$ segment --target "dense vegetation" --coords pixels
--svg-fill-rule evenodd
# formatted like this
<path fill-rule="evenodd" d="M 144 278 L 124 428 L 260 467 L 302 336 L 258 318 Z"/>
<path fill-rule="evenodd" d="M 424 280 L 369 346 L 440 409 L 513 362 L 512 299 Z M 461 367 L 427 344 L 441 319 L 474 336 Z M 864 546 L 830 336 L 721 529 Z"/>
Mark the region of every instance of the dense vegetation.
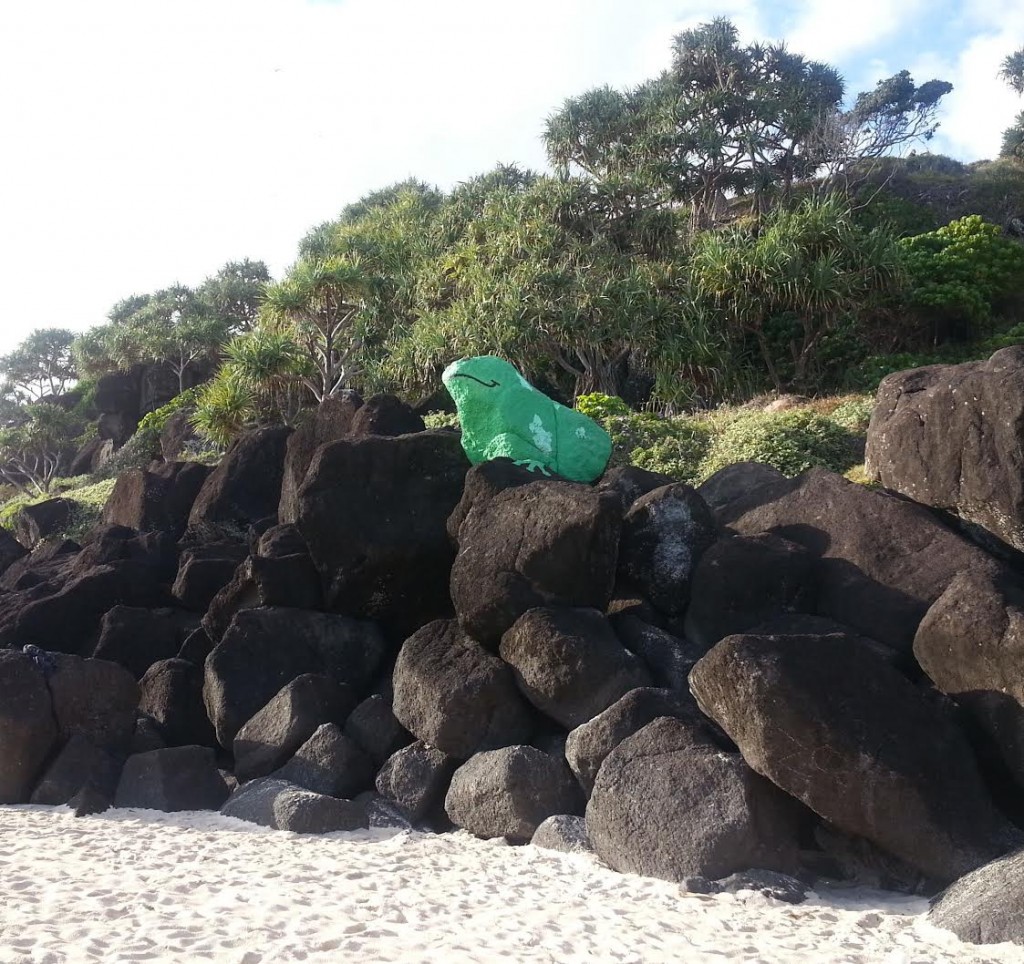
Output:
<path fill-rule="evenodd" d="M 600 418 L 616 438 L 616 457 L 695 481 L 735 458 L 759 457 L 790 473 L 815 463 L 845 471 L 856 464 L 868 393 L 887 372 L 921 363 L 969 359 L 1024 339 L 1024 113 L 1006 133 L 1000 159 L 972 164 L 909 150 L 930 140 L 948 83 L 898 73 L 850 99 L 835 68 L 792 54 L 781 45 L 741 44 L 732 23 L 719 19 L 676 36 L 666 71 L 629 91 L 600 87 L 569 99 L 546 119 L 543 138 L 552 170 L 546 175 L 503 164 L 446 192 L 412 179 L 373 192 L 306 234 L 293 267 L 275 283 L 261 262 L 232 262 L 195 289 L 178 285 L 118 302 L 105 324 L 77 337 L 59 328 L 38 331 L 0 362 L 5 381 L 0 414 L 0 475 L 23 501 L 62 488 L 70 454 L 89 439 L 91 383 L 106 372 L 157 365 L 175 378 L 179 395 L 170 406 L 148 416 L 111 467 L 141 464 L 154 455 L 158 429 L 172 411 L 186 410 L 204 438 L 223 447 L 248 426 L 297 422 L 315 403 L 344 387 L 397 393 L 426 410 L 447 407 L 439 373 L 457 355 L 492 353 L 508 357 L 547 392 Z M 737 406 L 764 392 L 851 396 L 775 414 Z M 1005 58 L 1001 76 L 1024 94 L 1023 49 Z"/>

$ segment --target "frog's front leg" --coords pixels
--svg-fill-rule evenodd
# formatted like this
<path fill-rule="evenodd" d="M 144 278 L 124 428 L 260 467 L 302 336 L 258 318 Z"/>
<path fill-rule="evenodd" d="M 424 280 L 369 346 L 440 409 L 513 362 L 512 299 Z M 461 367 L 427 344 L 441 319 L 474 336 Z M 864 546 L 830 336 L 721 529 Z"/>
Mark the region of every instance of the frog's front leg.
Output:
<path fill-rule="evenodd" d="M 530 459 L 516 460 L 514 464 L 523 467 L 532 472 L 540 471 L 544 476 L 550 476 L 553 474 L 546 465 L 536 460 Z"/>
<path fill-rule="evenodd" d="M 508 432 L 499 434 L 490 440 L 484 452 L 484 459 L 488 460 L 505 457 L 513 460 L 516 465 L 523 466 L 532 472 L 539 471 L 546 475 L 552 474 L 545 461 L 543 453 L 532 444 L 515 433 Z"/>

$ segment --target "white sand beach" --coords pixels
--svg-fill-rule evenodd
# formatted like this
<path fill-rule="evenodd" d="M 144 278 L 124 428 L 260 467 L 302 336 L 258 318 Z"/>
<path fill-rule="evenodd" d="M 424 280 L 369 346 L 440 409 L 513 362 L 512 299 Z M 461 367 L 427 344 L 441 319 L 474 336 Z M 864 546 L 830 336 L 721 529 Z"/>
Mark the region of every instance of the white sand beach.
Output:
<path fill-rule="evenodd" d="M 441 835 L 381 830 L 311 837 L 266 830 L 215 814 L 117 810 L 76 820 L 66 808 L 0 807 L 0 963 L 5 964 L 58 964 L 83 961 L 207 961 L 240 963 L 349 961 L 672 962 L 710 961 L 921 964 L 1024 961 L 1024 948 L 1009 946 L 972 947 L 922 921 L 926 901 L 865 890 L 821 892 L 795 907 L 752 893 L 710 896 L 683 894 L 675 884 L 607 871 L 595 858 L 478 840 L 464 833 Z"/>

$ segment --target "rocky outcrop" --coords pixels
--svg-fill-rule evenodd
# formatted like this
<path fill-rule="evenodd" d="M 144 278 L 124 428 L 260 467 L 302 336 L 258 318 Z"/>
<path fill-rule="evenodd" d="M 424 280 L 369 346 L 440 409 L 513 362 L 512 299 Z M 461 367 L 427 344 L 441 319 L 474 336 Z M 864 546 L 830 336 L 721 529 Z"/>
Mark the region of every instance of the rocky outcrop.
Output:
<path fill-rule="evenodd" d="M 1011 854 L 975 870 L 951 886 L 934 901 L 927 918 L 931 924 L 953 932 L 963 941 L 975 944 L 994 944 L 1009 942 L 1024 945 L 1024 916 L 1020 913 L 1024 898 L 1024 849 Z"/>
<path fill-rule="evenodd" d="M 749 768 L 738 754 L 727 753 L 708 740 L 704 732 L 680 720 L 658 718 L 618 745 L 602 763 L 586 812 L 586 830 L 597 854 L 613 869 L 681 882 L 692 876 L 716 878 L 754 867 L 790 872 L 797 864 L 798 832 L 803 812 L 795 802 Z"/>
<path fill-rule="evenodd" d="M 763 637 L 738 635 L 721 640 L 692 670 L 689 682 L 702 710 L 722 727 L 753 768 L 840 829 L 868 839 L 945 884 L 1001 854 L 1009 845 L 1009 826 L 997 812 L 979 773 L 972 751 L 949 709 L 915 686 L 880 656 L 841 637 Z"/>
<path fill-rule="evenodd" d="M 459 501 L 468 464 L 457 437 L 445 432 L 424 432 L 392 438 L 375 436 L 340 440 L 319 448 L 299 492 L 298 524 L 323 581 L 326 606 L 333 611 L 377 620 L 398 636 L 406 635 L 433 619 L 451 614 L 447 583 L 455 553 L 447 537 L 446 520 Z"/>
<path fill-rule="evenodd" d="M 170 532 L 176 538 L 184 532 L 194 503 L 211 470 L 208 466 L 192 462 L 153 463 L 148 469 L 132 469 L 119 476 L 103 510 L 103 522 L 142 531 L 159 530 Z"/>
<path fill-rule="evenodd" d="M 505 489 L 475 504 L 464 517 L 458 535 L 459 554 L 451 571 L 451 594 L 461 626 L 474 638 L 487 645 L 496 645 L 505 631 L 529 608 L 557 605 L 605 609 L 614 585 L 621 520 L 621 504 L 615 495 L 570 482 L 538 481 Z"/>
<path fill-rule="evenodd" d="M 394 671 L 394 714 L 403 727 L 419 739 L 458 759 L 466 759 L 479 750 L 510 745 L 527 741 L 533 729 L 532 715 L 519 692 L 511 668 L 466 635 L 455 621 L 441 620 L 429 624 L 409 638 L 402 647 Z"/>
<path fill-rule="evenodd" d="M 988 360 L 957 365 L 937 365 L 891 374 L 880 384 L 868 432 L 866 459 L 867 475 L 916 502 L 947 510 L 1019 551 L 1024 549 L 1024 345 L 1001 349 Z"/>

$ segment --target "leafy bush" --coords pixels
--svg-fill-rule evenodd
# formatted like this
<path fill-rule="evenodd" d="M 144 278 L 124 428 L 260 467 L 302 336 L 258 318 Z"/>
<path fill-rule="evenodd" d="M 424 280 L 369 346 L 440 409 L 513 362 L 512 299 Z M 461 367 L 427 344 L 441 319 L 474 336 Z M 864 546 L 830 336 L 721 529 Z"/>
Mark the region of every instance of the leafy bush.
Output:
<path fill-rule="evenodd" d="M 798 409 L 779 412 L 747 412 L 733 416 L 712 435 L 710 447 L 699 468 L 699 475 L 702 480 L 728 465 L 745 461 L 754 461 L 773 466 L 785 475 L 793 476 L 812 467 L 820 466 L 840 473 L 861 461 L 855 433 L 830 418 L 809 410 Z"/>
<path fill-rule="evenodd" d="M 429 412 L 424 417 L 424 423 L 428 429 L 445 428 L 459 428 L 459 422 L 458 414 L 454 412 Z"/>
<path fill-rule="evenodd" d="M 18 514 L 23 507 L 60 495 L 71 503 L 71 517 L 66 528 L 54 537 L 80 541 L 89 530 L 101 520 L 102 510 L 113 489 L 116 480 L 112 478 L 96 482 L 91 476 L 78 476 L 55 480 L 50 493 L 44 496 L 29 498 L 23 495 L 9 500 L 0 505 L 0 526 L 9 529 L 13 528 Z"/>
<path fill-rule="evenodd" d="M 614 445 L 610 465 L 632 465 L 652 471 L 663 473 L 693 484 L 697 481 L 699 465 L 707 450 L 710 440 L 710 428 L 699 419 L 682 416 L 664 417 L 648 412 L 633 411 L 622 399 L 598 393 L 579 396 L 576 401 L 577 410 L 599 422 L 611 436 Z"/>
<path fill-rule="evenodd" d="M 978 332 L 991 317 L 1001 300 L 1024 285 L 1024 246 L 1003 236 L 1001 228 L 976 214 L 952 222 L 936 231 L 900 240 L 906 255 L 911 284 L 910 304 L 927 322 L 935 340 L 953 336 L 962 340 Z"/>

